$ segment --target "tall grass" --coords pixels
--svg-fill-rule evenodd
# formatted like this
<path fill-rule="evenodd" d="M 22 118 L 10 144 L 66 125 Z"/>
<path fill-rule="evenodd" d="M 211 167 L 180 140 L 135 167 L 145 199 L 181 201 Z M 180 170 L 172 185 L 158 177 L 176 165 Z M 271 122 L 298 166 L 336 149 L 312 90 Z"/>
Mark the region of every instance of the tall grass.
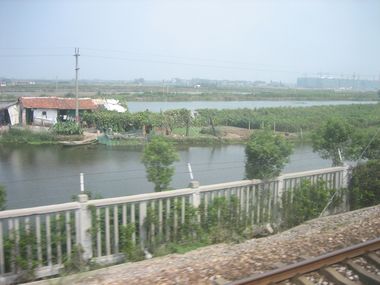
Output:
<path fill-rule="evenodd" d="M 56 137 L 52 134 L 48 132 L 34 132 L 30 130 L 26 129 L 22 129 L 12 128 L 7 132 L 3 134 L 0 138 L 0 143 L 12 143 L 23 144 L 21 143 L 38 144 L 51 143 L 57 141 Z"/>

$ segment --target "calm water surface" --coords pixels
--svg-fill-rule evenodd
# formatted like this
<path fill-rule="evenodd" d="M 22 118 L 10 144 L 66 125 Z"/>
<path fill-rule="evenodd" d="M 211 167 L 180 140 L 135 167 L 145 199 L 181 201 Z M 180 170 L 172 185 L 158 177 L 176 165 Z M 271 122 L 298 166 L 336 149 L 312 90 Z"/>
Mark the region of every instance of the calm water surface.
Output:
<path fill-rule="evenodd" d="M 365 104 L 373 104 L 378 102 L 372 101 L 264 101 L 199 101 L 177 102 L 128 102 L 128 108 L 130 112 L 135 112 L 149 110 L 154 112 L 158 112 L 173 109 L 178 109 L 185 108 L 190 110 L 203 109 L 205 108 L 222 109 L 255 108 L 282 107 L 307 107 L 312 106 L 335 105 Z"/>
<path fill-rule="evenodd" d="M 6 187 L 7 193 L 7 209 L 37 206 L 71 201 L 71 196 L 79 193 L 79 172 L 85 172 L 85 189 L 99 194 L 104 198 L 151 192 L 153 191 L 153 185 L 146 180 L 145 168 L 140 161 L 141 157 L 141 150 L 119 147 L 94 146 L 69 148 L 60 146 L 0 146 L 0 183 Z M 231 145 L 230 146 L 208 147 L 190 147 L 179 150 L 180 161 L 175 164 L 176 171 L 172 183 L 172 188 L 182 188 L 187 186 L 190 180 L 186 162 L 191 162 L 195 179 L 200 181 L 201 185 L 240 180 L 244 178 L 244 145 Z M 311 147 L 307 145 L 298 145 L 283 172 L 292 172 L 322 168 L 331 166 L 331 162 L 320 158 L 317 154 L 313 153 Z"/>

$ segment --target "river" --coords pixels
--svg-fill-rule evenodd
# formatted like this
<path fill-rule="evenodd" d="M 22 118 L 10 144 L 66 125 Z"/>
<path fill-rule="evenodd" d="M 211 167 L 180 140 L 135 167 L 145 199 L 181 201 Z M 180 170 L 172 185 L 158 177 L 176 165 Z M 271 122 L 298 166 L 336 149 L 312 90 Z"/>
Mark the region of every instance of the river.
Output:
<path fill-rule="evenodd" d="M 269 101 L 261 100 L 259 101 L 194 101 L 172 102 L 128 102 L 128 108 L 130 112 L 136 112 L 149 110 L 153 112 L 158 112 L 173 109 L 178 109 L 185 108 L 191 110 L 210 108 L 211 109 L 220 109 L 257 108 L 280 107 L 306 107 L 315 106 L 338 105 L 363 104 L 374 104 L 378 102 L 374 101 L 341 101 L 337 100 L 331 101 L 291 101 L 293 100 L 285 101 Z"/>
<path fill-rule="evenodd" d="M 153 191 L 153 184 L 147 181 L 144 167 L 140 161 L 141 157 L 141 150 L 122 147 L 110 147 L 99 145 L 72 148 L 59 146 L 39 146 L 23 145 L 5 146 L 0 145 L 0 184 L 4 185 L 7 191 L 7 209 L 38 206 L 71 201 L 72 195 L 79 194 L 79 173 L 84 172 L 85 188 L 105 198 L 151 192 Z M 202 147 L 190 147 L 179 149 L 180 161 L 175 164 L 175 173 L 171 186 L 175 188 L 183 188 L 187 186 L 190 180 L 187 168 L 187 162 L 191 163 L 195 179 L 199 181 L 201 185 L 240 180 L 244 178 L 244 145 L 229 145 L 228 146 Z M 331 166 L 331 162 L 320 158 L 317 154 L 313 153 L 310 145 L 297 145 L 284 170 L 285 173 L 323 168 Z"/>

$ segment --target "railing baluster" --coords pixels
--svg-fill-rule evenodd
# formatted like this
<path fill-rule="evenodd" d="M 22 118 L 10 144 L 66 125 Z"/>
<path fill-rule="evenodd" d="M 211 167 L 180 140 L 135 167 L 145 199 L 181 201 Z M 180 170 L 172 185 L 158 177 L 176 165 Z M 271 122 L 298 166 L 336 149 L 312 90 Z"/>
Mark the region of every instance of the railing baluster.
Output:
<path fill-rule="evenodd" d="M 52 252 L 51 235 L 51 231 L 50 218 L 50 214 L 47 214 L 45 217 L 46 234 L 47 250 L 47 258 L 48 266 L 51 266 L 52 264 Z"/>
<path fill-rule="evenodd" d="M 14 237 L 14 228 L 13 221 L 14 220 L 10 219 L 8 221 L 8 230 L 9 240 L 12 241 L 13 241 Z M 12 254 L 11 259 L 11 272 L 15 273 L 15 259 L 16 255 L 14 251 L 14 248 L 12 248 L 11 253 Z"/>
<path fill-rule="evenodd" d="M 249 200 L 250 196 L 250 187 L 248 186 L 244 188 L 246 189 L 246 191 L 245 200 L 246 198 L 245 205 L 245 210 L 246 220 L 246 224 L 248 224 L 249 212 L 250 209 L 249 208 L 250 198 Z"/>
<path fill-rule="evenodd" d="M 19 222 L 19 218 L 15 218 L 14 220 L 15 238 L 15 256 L 19 256 L 20 252 L 20 246 L 19 248 L 20 240 L 20 231 Z M 18 268 L 17 271 L 18 271 L 22 268 Z"/>
<path fill-rule="evenodd" d="M 42 266 L 42 252 L 41 235 L 41 228 L 40 219 L 40 215 L 36 215 L 35 219 L 36 225 L 36 233 L 37 249 L 37 253 L 38 265 L 41 266 Z"/>
<path fill-rule="evenodd" d="M 269 223 L 271 221 L 272 213 L 271 214 L 272 208 L 272 200 L 273 194 L 272 196 L 273 190 L 273 184 L 271 181 L 268 186 L 269 186 L 267 192 L 268 190 L 268 197 L 267 214 L 267 222 Z"/>
<path fill-rule="evenodd" d="M 109 212 L 109 207 L 105 207 L 105 229 L 106 247 L 106 254 L 107 256 L 111 255 L 110 237 L 110 229 Z"/>
<path fill-rule="evenodd" d="M 181 199 L 182 203 L 181 204 L 181 224 L 184 224 L 185 222 L 185 206 L 186 208 L 185 203 L 186 203 L 185 199 L 187 199 L 183 196 Z"/>
<path fill-rule="evenodd" d="M 240 195 L 239 199 L 240 205 L 239 210 L 240 208 L 240 212 L 239 214 L 241 221 L 244 217 L 243 218 L 244 212 L 244 205 L 245 207 L 244 202 L 245 194 L 244 187 L 240 187 L 239 189 Z"/>
<path fill-rule="evenodd" d="M 81 241 L 80 240 L 80 214 L 79 209 L 75 211 L 75 231 L 76 241 L 76 245 L 80 245 Z"/>
<path fill-rule="evenodd" d="M 62 254 L 61 237 L 61 231 L 60 233 L 61 223 L 60 214 L 58 213 L 56 214 L 57 232 L 55 233 L 58 237 L 57 245 L 57 264 L 61 264 L 62 262 Z"/>
<path fill-rule="evenodd" d="M 178 199 L 176 198 L 174 198 L 173 212 L 174 216 L 174 220 L 173 227 L 174 231 L 173 236 L 174 240 L 176 239 L 178 226 L 178 206 L 177 208 L 178 204 Z"/>
<path fill-rule="evenodd" d="M 150 236 L 151 240 L 150 238 L 151 243 L 154 243 L 155 233 L 155 224 L 152 222 L 150 225 L 150 230 L 151 234 Z M 156 215 L 155 202 L 156 201 L 152 201 L 151 204 L 152 211 L 153 215 Z"/>
<path fill-rule="evenodd" d="M 66 250 L 67 258 L 70 259 L 71 257 L 71 242 L 72 244 L 71 237 L 71 213 L 70 211 L 66 211 L 65 216 L 65 220 L 66 238 Z"/>
<path fill-rule="evenodd" d="M 97 239 L 97 257 L 101 257 L 102 255 L 102 246 L 101 229 L 101 216 L 100 214 L 101 208 L 97 207 L 96 210 L 96 219 L 97 233 L 96 231 Z"/>
<path fill-rule="evenodd" d="M 3 224 L 1 220 L 0 222 L 0 273 L 2 276 L 5 272 L 5 264 L 4 259 L 5 261 L 4 254 L 4 249 L 3 244 L 4 246 L 3 237 Z"/>
<path fill-rule="evenodd" d="M 256 216 L 257 224 L 260 224 L 261 217 L 260 213 L 261 209 L 262 190 L 264 189 L 262 189 L 262 185 L 261 183 L 258 187 L 257 196 L 257 203 L 256 201 L 257 207 L 257 212 Z"/>
<path fill-rule="evenodd" d="M 204 219 L 207 220 L 208 212 L 207 214 L 208 208 L 208 194 L 210 193 L 206 192 L 205 192 L 203 196 L 204 198 Z"/>
<path fill-rule="evenodd" d="M 162 239 L 163 229 L 163 201 L 161 198 L 159 201 L 158 210 L 159 226 L 159 238 Z"/>
<path fill-rule="evenodd" d="M 116 204 L 114 207 L 114 253 L 118 253 L 119 251 L 119 233 L 118 216 L 118 207 Z"/>
<path fill-rule="evenodd" d="M 170 239 L 170 222 L 169 224 L 170 218 L 170 199 L 168 199 L 170 198 L 166 199 L 166 217 L 165 221 L 166 227 L 166 241 L 169 241 Z"/>
<path fill-rule="evenodd" d="M 251 224 L 254 225 L 255 223 L 256 214 L 255 216 L 256 205 L 256 193 L 257 185 L 253 185 L 252 188 L 252 196 L 251 201 L 252 205 L 251 214 Z"/>
<path fill-rule="evenodd" d="M 126 204 L 123 204 L 122 207 L 122 222 L 123 226 L 126 226 L 127 224 L 127 208 Z"/>
<path fill-rule="evenodd" d="M 135 230 L 132 234 L 132 243 L 135 244 L 136 244 L 136 232 L 135 215 L 135 205 L 133 202 L 131 205 L 131 224 L 135 226 Z"/>

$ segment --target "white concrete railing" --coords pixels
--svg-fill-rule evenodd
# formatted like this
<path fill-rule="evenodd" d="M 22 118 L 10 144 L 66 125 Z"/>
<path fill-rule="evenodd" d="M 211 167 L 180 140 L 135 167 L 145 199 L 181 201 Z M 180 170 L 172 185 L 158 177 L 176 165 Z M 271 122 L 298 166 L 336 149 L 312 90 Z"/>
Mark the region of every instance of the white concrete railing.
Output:
<path fill-rule="evenodd" d="M 147 227 L 149 231 L 149 240 L 160 236 L 166 241 L 173 239 L 180 228 L 186 221 L 185 217 L 190 205 L 196 208 L 202 207 L 204 215 L 199 215 L 198 222 L 207 222 L 207 207 L 216 197 L 224 197 L 228 199 L 234 196 L 239 200 L 239 215 L 245 218 L 250 225 L 277 221 L 279 212 L 278 206 L 281 201 L 282 191 L 294 189 L 304 178 L 316 183 L 319 178 L 325 181 L 328 187 L 338 189 L 347 187 L 347 167 L 336 167 L 330 168 L 282 175 L 276 179 L 268 181 L 254 180 L 247 180 L 203 186 L 199 186 L 195 183 L 189 188 L 169 191 L 87 201 L 87 195 L 79 195 L 79 202 L 75 202 L 32 208 L 0 211 L 0 284 L 2 278 L 8 282 L 22 271 L 14 256 L 24 256 L 31 261 L 37 261 L 36 277 L 42 277 L 57 274 L 62 267 L 65 259 L 69 258 L 75 245 L 81 245 L 84 250 L 83 257 L 101 263 L 114 262 L 122 257 L 120 246 L 120 236 L 122 227 L 128 225 L 135 225 L 135 231 L 131 235 L 132 242 L 144 247 L 147 241 Z M 149 225 L 145 225 L 149 209 L 157 214 L 157 221 Z"/>

